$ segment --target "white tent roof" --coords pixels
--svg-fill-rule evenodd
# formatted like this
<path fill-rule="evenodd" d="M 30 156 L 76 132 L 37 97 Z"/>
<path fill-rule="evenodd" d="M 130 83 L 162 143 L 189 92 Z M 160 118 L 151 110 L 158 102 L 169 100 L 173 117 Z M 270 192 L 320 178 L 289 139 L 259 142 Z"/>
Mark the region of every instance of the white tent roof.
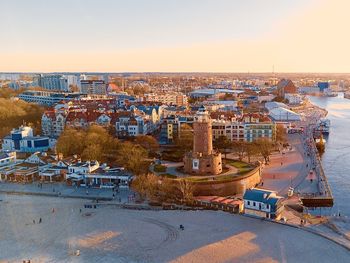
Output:
<path fill-rule="evenodd" d="M 272 101 L 273 102 L 266 102 L 265 104 L 265 108 L 269 110 L 271 110 L 275 108 L 290 108 L 285 104 L 280 102 L 276 102 Z"/>
<path fill-rule="evenodd" d="M 269 111 L 269 116 L 275 120 L 280 121 L 301 121 L 301 119 L 300 115 L 290 110 L 283 108 L 274 108 Z"/>

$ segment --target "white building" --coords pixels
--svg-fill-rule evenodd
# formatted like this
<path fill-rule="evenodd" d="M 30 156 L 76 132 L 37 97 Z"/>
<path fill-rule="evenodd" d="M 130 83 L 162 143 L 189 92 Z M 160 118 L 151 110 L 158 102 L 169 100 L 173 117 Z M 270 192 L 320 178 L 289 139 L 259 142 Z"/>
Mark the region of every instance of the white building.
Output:
<path fill-rule="evenodd" d="M 16 152 L 0 152 L 0 166 L 5 166 L 16 163 Z"/>
<path fill-rule="evenodd" d="M 96 170 L 100 167 L 100 165 L 98 161 L 91 161 L 93 162 L 88 161 L 86 162 L 79 162 L 68 166 L 68 174 L 83 174 L 90 173 Z"/>
<path fill-rule="evenodd" d="M 215 140 L 222 136 L 226 136 L 229 140 L 234 141 L 243 141 L 252 142 L 259 138 L 267 138 L 274 141 L 275 135 L 275 130 L 276 128 L 274 123 L 271 119 L 264 115 L 256 114 L 245 114 L 242 119 L 236 120 L 237 119 L 229 120 L 213 120 L 212 127 L 213 135 L 213 139 Z"/>
<path fill-rule="evenodd" d="M 186 95 L 178 92 L 171 92 L 173 93 L 159 94 L 155 93 L 145 94 L 144 97 L 145 101 L 155 102 L 159 102 L 166 105 L 172 105 L 183 106 L 187 106 L 188 102 L 188 99 Z"/>
<path fill-rule="evenodd" d="M 80 83 L 80 92 L 83 94 L 89 94 L 106 95 L 107 91 L 107 86 L 103 80 L 81 80 Z"/>
<path fill-rule="evenodd" d="M 252 189 L 247 189 L 243 197 L 244 203 L 244 213 L 247 214 L 264 218 L 274 219 L 279 220 L 281 216 L 281 213 L 283 209 L 282 198 L 281 196 L 277 196 L 277 192 L 263 189 L 254 188 Z"/>
<path fill-rule="evenodd" d="M 298 114 L 288 109 L 279 107 L 280 108 L 274 108 L 269 111 L 269 116 L 275 121 L 286 121 L 288 122 L 301 121 L 301 116 Z"/>
<path fill-rule="evenodd" d="M 285 96 L 285 100 L 286 98 L 289 102 L 289 104 L 294 105 L 299 105 L 303 102 L 303 98 L 300 94 L 296 94 L 286 93 Z"/>
<path fill-rule="evenodd" d="M 11 130 L 11 134 L 7 136 L 3 139 L 2 148 L 3 151 L 8 151 L 27 152 L 31 153 L 36 152 L 43 152 L 49 150 L 51 146 L 49 137 L 33 136 L 33 132 L 32 127 L 22 126 L 18 129 Z"/>

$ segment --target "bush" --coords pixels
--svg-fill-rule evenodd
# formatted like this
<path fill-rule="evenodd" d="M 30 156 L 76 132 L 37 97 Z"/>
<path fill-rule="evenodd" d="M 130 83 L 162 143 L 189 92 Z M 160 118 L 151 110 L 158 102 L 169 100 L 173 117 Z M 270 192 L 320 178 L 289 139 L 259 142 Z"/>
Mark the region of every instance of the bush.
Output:
<path fill-rule="evenodd" d="M 175 162 L 181 162 L 183 160 L 184 152 L 182 151 L 166 151 L 162 153 L 162 159 L 165 160 Z"/>

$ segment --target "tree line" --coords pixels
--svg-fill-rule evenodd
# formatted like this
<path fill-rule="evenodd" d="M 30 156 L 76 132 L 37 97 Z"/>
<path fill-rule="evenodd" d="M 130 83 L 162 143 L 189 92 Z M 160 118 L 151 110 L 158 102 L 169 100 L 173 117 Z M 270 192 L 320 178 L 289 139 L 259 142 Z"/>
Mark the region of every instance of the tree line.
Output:
<path fill-rule="evenodd" d="M 71 128 L 66 128 L 58 139 L 56 146 L 56 151 L 64 157 L 79 155 L 83 161 L 96 160 L 100 162 L 106 162 L 122 166 L 137 175 L 147 173 L 149 164 L 148 157 L 160 148 L 159 147 L 158 142 L 151 136 L 139 136 L 133 141 L 120 141 L 112 135 L 104 128 L 96 125 L 92 125 L 87 130 Z"/>
<path fill-rule="evenodd" d="M 284 145 L 287 141 L 286 129 L 281 125 L 277 125 L 276 129 L 275 140 L 272 140 L 266 137 L 258 138 L 252 142 L 242 141 L 231 141 L 225 136 L 221 136 L 214 141 L 214 147 L 218 149 L 220 152 L 224 153 L 226 158 L 227 153 L 231 153 L 236 154 L 239 160 L 241 161 L 245 158 L 247 158 L 248 162 L 251 162 L 251 158 L 258 156 L 260 156 L 264 158 L 265 163 L 269 162 L 270 156 L 275 149 L 278 144 Z"/>
<path fill-rule="evenodd" d="M 26 125 L 31 126 L 34 130 L 35 134 L 40 134 L 41 130 L 41 118 L 44 111 L 44 108 L 38 105 L 34 104 L 28 103 L 24 101 L 12 98 L 0 98 L 0 137 L 2 138 L 8 134 L 12 129 L 21 125 L 25 123 Z"/>

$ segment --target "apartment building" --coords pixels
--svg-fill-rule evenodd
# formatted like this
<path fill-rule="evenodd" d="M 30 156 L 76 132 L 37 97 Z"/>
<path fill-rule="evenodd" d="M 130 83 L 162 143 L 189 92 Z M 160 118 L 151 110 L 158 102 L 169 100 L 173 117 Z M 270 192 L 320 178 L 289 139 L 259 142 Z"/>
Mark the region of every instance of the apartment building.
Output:
<path fill-rule="evenodd" d="M 217 139 L 221 136 L 225 136 L 232 141 L 243 141 L 252 142 L 257 139 L 262 137 L 267 138 L 274 140 L 275 138 L 275 125 L 271 119 L 267 116 L 262 114 L 255 113 L 251 114 L 246 114 L 239 118 L 230 120 L 218 119 L 213 120 L 212 128 L 213 130 L 213 140 Z"/>
<path fill-rule="evenodd" d="M 81 80 L 80 83 L 80 92 L 83 94 L 91 94 L 102 95 L 106 95 L 107 91 L 107 86 L 104 80 Z"/>
<path fill-rule="evenodd" d="M 155 93 L 145 94 L 144 96 L 144 100 L 146 101 L 155 102 L 159 102 L 166 105 L 186 106 L 188 105 L 188 99 L 186 95 L 181 93 L 177 93 L 171 92 L 172 93 L 160 94 Z"/>

